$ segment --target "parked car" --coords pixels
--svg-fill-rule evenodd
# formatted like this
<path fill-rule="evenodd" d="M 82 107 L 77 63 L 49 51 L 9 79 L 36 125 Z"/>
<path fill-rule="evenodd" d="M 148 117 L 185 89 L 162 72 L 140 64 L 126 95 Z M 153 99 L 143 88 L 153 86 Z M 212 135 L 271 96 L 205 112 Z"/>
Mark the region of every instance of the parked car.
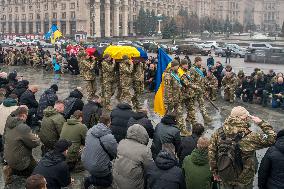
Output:
<path fill-rule="evenodd" d="M 176 52 L 178 49 L 178 45 L 174 45 L 176 46 L 173 46 L 169 49 L 171 49 L 171 52 Z"/>
<path fill-rule="evenodd" d="M 246 49 L 247 48 L 243 48 L 236 44 L 225 44 L 224 46 L 225 50 L 228 46 L 231 50 L 232 49 L 242 50 L 245 51 Z"/>
<path fill-rule="evenodd" d="M 225 57 L 226 55 L 225 49 L 223 48 L 216 48 L 215 51 L 215 55 L 219 56 L 220 57 Z"/>
<path fill-rule="evenodd" d="M 249 48 L 249 50 L 252 49 L 268 49 L 273 47 L 268 43 L 250 43 L 248 50 Z"/>
<path fill-rule="evenodd" d="M 215 41 L 207 41 L 203 43 L 200 44 L 204 47 L 202 48 L 206 48 L 215 49 L 219 47 L 219 44 Z"/>
<path fill-rule="evenodd" d="M 283 48 L 279 48 L 271 47 L 273 48 L 265 49 L 256 49 L 246 52 L 244 61 L 247 62 L 265 63 L 278 64 L 284 63 L 284 50 Z"/>
<path fill-rule="evenodd" d="M 200 45 L 196 44 L 182 44 L 184 45 L 179 45 L 177 51 L 176 49 L 176 54 L 180 54 L 183 53 L 185 55 L 189 55 L 200 54 L 204 56 L 206 56 L 210 53 L 209 52 L 208 50 L 204 50 Z"/>
<path fill-rule="evenodd" d="M 232 49 L 231 52 L 231 56 L 233 57 L 240 58 L 244 58 L 246 53 L 246 51 L 241 49 Z"/>

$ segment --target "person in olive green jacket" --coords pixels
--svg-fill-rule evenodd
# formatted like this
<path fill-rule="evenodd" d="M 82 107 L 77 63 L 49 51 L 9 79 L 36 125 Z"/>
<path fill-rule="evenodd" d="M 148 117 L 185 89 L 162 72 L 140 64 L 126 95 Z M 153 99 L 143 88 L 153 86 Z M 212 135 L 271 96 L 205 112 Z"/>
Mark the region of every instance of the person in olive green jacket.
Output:
<path fill-rule="evenodd" d="M 72 142 L 72 144 L 68 150 L 67 157 L 67 163 L 69 167 L 70 171 L 74 169 L 76 165 L 80 162 L 81 152 L 82 149 L 85 144 L 85 140 L 86 134 L 88 129 L 87 129 L 86 125 L 82 124 L 82 115 L 83 117 L 82 111 L 76 110 L 78 111 L 75 111 L 71 118 L 67 120 L 64 124 L 60 135 L 60 139 L 65 139 L 71 142 Z"/>
<path fill-rule="evenodd" d="M 55 143 L 59 140 L 62 128 L 65 121 L 66 121 L 62 114 L 64 111 L 64 102 L 62 101 L 57 101 L 54 106 L 54 108 L 50 106 L 46 108 L 43 112 L 44 116 L 41 123 L 41 127 L 40 129 L 39 136 L 43 144 L 41 148 L 42 148 L 42 154 L 44 154 L 54 149 L 54 147 Z"/>
<path fill-rule="evenodd" d="M 186 188 L 189 189 L 211 189 L 212 187 L 212 174 L 210 170 L 209 162 L 208 157 L 208 151 L 209 141 L 208 139 L 204 137 L 200 137 L 197 143 L 197 149 L 193 150 L 192 154 L 188 156 L 184 159 L 182 168 L 183 168 L 185 176 L 186 184 Z"/>

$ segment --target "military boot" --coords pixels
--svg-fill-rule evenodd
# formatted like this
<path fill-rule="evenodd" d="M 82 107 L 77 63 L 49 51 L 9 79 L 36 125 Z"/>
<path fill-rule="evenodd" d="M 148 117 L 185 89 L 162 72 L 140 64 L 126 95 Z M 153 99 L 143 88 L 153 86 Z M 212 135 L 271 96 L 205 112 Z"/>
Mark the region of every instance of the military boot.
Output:
<path fill-rule="evenodd" d="M 6 186 L 12 183 L 12 168 L 10 166 L 6 165 L 3 167 L 3 173 L 5 185 Z"/>

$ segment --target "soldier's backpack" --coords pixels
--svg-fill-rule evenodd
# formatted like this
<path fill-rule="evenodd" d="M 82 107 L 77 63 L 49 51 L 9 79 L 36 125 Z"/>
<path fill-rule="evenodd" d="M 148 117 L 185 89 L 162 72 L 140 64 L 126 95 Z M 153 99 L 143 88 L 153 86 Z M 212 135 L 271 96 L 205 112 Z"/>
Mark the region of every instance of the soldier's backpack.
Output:
<path fill-rule="evenodd" d="M 233 181 L 238 178 L 243 169 L 243 163 L 241 154 L 241 150 L 239 145 L 239 141 L 244 137 L 245 137 L 243 133 L 239 133 L 233 136 L 226 136 L 222 127 L 219 130 L 219 138 L 217 150 L 217 160 L 218 174 L 221 178 L 223 181 L 228 182 Z"/>

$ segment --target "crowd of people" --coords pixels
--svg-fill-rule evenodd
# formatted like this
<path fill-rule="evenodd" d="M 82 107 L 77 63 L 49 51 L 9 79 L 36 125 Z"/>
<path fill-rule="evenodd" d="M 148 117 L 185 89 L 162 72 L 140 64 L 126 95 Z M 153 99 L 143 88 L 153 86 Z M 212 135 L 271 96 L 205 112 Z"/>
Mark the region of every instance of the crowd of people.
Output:
<path fill-rule="evenodd" d="M 72 185 L 71 172 L 87 171 L 89 175 L 82 184 L 82 188 L 93 186 L 100 188 L 134 189 L 134 188 L 201 189 L 221 188 L 228 189 L 251 189 L 257 168 L 256 150 L 270 147 L 262 161 L 259 172 L 259 189 L 284 187 L 283 178 L 284 168 L 280 162 L 284 161 L 283 150 L 284 130 L 277 134 L 269 123 L 249 113 L 244 107 L 238 106 L 233 109 L 221 128 L 216 131 L 210 139 L 204 136 L 205 126 L 210 125 L 212 118 L 208 115 L 205 105 L 205 100 L 215 101 L 222 87 L 224 91 L 224 99 L 233 103 L 236 97 L 248 102 L 267 104 L 271 93 L 273 108 L 284 104 L 282 97 L 284 91 L 283 74 L 270 71 L 265 75 L 260 69 L 255 69 L 251 76 L 247 76 L 241 71 L 236 75 L 230 65 L 224 67 L 211 56 L 206 69 L 200 57 L 196 57 L 192 64 L 188 56 L 183 59 L 176 57 L 164 74 L 165 89 L 164 98 L 166 113 L 158 124 L 154 127 L 148 116 L 148 110 L 143 109 L 140 101 L 144 88 L 144 84 L 148 86 L 150 91 L 154 90 L 157 58 L 151 57 L 147 60 L 131 59 L 125 55 L 121 61 L 113 60 L 107 53 L 100 62 L 99 67 L 96 59 L 88 54 L 81 48 L 76 59 L 78 67 L 76 74 L 80 73 L 86 84 L 87 103 L 83 101 L 84 93 L 81 88 L 74 89 L 65 100 L 57 96 L 57 91 L 61 89 L 55 83 L 41 94 L 38 101 L 35 96 L 39 89 L 38 85 L 32 85 L 14 72 L 10 73 L 0 72 L 0 108 L 1 154 L 4 166 L 3 173 L 6 186 L 13 182 L 13 175 L 28 177 L 25 188 L 49 188 L 54 189 Z M 36 161 L 32 153 L 33 149 L 40 146 L 42 152 L 40 162 Z M 196 102 L 203 117 L 205 125 L 199 123 L 196 117 Z M 252 122 L 259 126 L 263 133 L 253 132 L 249 129 Z M 115 107 L 111 101 L 116 92 L 118 103 Z M 187 115 L 184 121 L 183 115 L 185 110 Z M 3 60 L 7 61 L 8 53 Z M 102 89 L 98 95 L 98 88 Z M 134 93 L 129 92 L 132 88 Z"/>

